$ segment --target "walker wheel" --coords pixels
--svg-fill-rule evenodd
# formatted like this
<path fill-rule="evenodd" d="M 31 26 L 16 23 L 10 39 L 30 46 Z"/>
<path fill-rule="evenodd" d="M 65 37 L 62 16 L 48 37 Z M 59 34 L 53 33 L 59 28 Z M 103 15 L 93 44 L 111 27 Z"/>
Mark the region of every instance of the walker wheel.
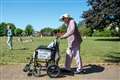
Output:
<path fill-rule="evenodd" d="M 54 78 L 58 77 L 60 74 L 60 68 L 56 65 L 49 65 L 47 69 L 47 73 L 49 77 Z"/>
<path fill-rule="evenodd" d="M 41 70 L 42 66 L 40 64 L 34 68 L 33 75 L 36 77 L 40 77 L 41 73 Z"/>
<path fill-rule="evenodd" d="M 23 70 L 25 72 L 29 71 L 30 69 L 30 65 L 28 64 L 26 64 Z"/>

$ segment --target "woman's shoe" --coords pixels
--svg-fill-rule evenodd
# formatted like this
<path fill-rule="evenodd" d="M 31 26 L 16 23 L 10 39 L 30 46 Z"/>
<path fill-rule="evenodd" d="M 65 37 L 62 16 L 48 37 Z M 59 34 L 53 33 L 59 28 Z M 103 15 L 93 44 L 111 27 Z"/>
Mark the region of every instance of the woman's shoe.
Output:
<path fill-rule="evenodd" d="M 79 74 L 84 70 L 81 69 L 79 70 L 77 70 L 73 73 L 75 74 Z"/>

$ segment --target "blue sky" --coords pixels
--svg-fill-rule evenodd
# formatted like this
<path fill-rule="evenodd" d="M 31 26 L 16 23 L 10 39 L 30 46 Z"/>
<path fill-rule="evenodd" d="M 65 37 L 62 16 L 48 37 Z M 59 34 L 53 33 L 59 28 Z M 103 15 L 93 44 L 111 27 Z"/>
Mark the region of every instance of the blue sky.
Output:
<path fill-rule="evenodd" d="M 62 24 L 63 23 L 59 22 L 59 18 L 62 14 L 67 13 L 68 13 L 72 16 L 74 17 L 74 18 L 77 22 L 82 20 L 81 16 L 84 10 L 85 11 L 89 9 L 89 8 L 86 2 L 86 0 L 0 0 L 0 23 L 3 22 L 7 22 L 14 23 L 16 26 L 17 27 L 24 29 L 25 28 L 27 24 L 31 24 L 35 30 L 39 31 L 41 29 L 45 27 L 49 27 L 56 28 Z"/>

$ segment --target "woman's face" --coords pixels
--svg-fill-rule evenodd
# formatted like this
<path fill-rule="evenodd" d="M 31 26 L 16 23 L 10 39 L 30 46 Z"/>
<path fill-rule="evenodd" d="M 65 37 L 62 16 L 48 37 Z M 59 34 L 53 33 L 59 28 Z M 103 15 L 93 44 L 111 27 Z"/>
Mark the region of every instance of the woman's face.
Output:
<path fill-rule="evenodd" d="M 67 25 L 69 22 L 69 18 L 65 17 L 64 16 L 63 20 Z"/>

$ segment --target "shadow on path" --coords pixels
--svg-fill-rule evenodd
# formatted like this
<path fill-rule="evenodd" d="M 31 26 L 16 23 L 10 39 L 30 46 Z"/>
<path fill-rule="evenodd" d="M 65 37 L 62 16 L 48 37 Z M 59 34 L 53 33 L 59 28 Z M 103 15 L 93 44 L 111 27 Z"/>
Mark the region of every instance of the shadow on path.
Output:
<path fill-rule="evenodd" d="M 79 74 L 87 74 L 96 73 L 104 71 L 104 67 L 96 65 L 93 65 L 92 64 L 84 66 L 84 68 L 82 72 Z M 76 68 L 72 68 L 72 71 L 67 71 L 63 69 L 61 69 L 61 74 L 64 75 L 70 75 L 74 76 L 76 74 L 72 73 L 76 71 Z"/>

